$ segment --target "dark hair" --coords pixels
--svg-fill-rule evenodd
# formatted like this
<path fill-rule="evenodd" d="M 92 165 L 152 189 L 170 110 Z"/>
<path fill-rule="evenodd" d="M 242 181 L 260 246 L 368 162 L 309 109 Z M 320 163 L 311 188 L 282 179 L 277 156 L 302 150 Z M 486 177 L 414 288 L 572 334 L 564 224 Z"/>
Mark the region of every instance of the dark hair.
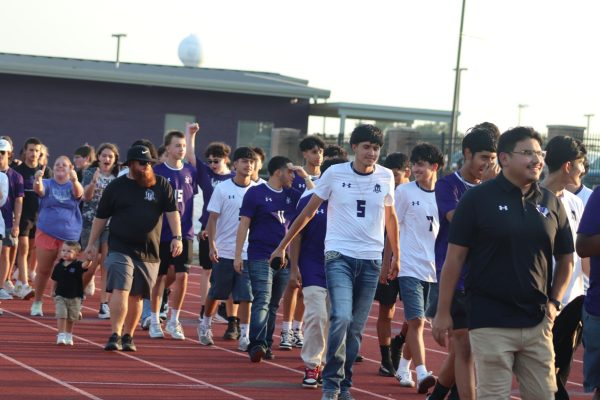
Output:
<path fill-rule="evenodd" d="M 368 142 L 376 144 L 383 147 L 383 134 L 380 129 L 373 125 L 367 124 L 363 124 L 356 127 L 351 134 L 350 143 L 352 145 L 358 144 L 364 142 Z"/>
<path fill-rule="evenodd" d="M 25 151 L 30 144 L 37 145 L 35 146 L 40 145 L 41 147 L 42 143 L 41 140 L 36 137 L 31 137 L 25 140 L 22 150 L 23 151 Z"/>
<path fill-rule="evenodd" d="M 347 161 L 343 159 L 339 158 L 335 158 L 331 159 L 325 160 L 321 166 L 320 170 L 321 172 L 321 176 L 327 169 L 333 165 L 344 163 L 348 162 Z"/>
<path fill-rule="evenodd" d="M 157 150 L 157 154 L 159 158 L 166 152 L 166 148 L 165 145 L 160 145 Z"/>
<path fill-rule="evenodd" d="M 204 154 L 207 159 L 210 156 L 221 158 L 227 158 L 231 152 L 230 146 L 223 142 L 212 142 L 207 146 Z"/>
<path fill-rule="evenodd" d="M 535 139 L 542 147 L 542 139 L 540 134 L 531 127 L 520 127 L 516 127 L 506 131 L 499 137 L 497 153 L 511 153 L 514 149 L 517 143 L 524 140 L 529 139 Z"/>
<path fill-rule="evenodd" d="M 151 158 L 156 160 L 158 157 L 157 151 L 155 146 L 152 142 L 147 139 L 139 139 L 132 143 L 131 147 L 135 146 L 140 145 L 144 146 L 148 148 L 150 152 Z"/>
<path fill-rule="evenodd" d="M 234 151 L 233 156 L 233 161 L 235 161 L 239 159 L 250 159 L 255 160 L 256 158 L 256 153 L 249 147 L 239 147 Z"/>
<path fill-rule="evenodd" d="M 312 135 L 306 137 L 299 143 L 299 147 L 302 152 L 310 150 L 316 147 L 323 149 L 325 148 L 325 144 L 323 140 L 317 136 Z"/>
<path fill-rule="evenodd" d="M 383 166 L 389 169 L 404 169 L 409 168 L 409 157 L 403 153 L 396 152 L 394 153 L 388 154 L 383 163 Z"/>
<path fill-rule="evenodd" d="M 95 160 L 95 152 L 93 146 L 86 144 L 85 145 L 78 147 L 74 152 L 74 154 L 83 158 L 87 158 L 89 157 L 90 162 L 96 161 Z"/>
<path fill-rule="evenodd" d="M 273 176 L 276 171 L 287 166 L 288 163 L 291 163 L 291 160 L 289 158 L 282 156 L 275 156 L 270 159 L 270 160 L 267 168 L 270 176 Z"/>
<path fill-rule="evenodd" d="M 256 155 L 260 158 L 262 163 L 264 163 L 266 156 L 266 154 L 264 150 L 260 147 L 252 147 L 251 149 L 253 150 Z"/>
<path fill-rule="evenodd" d="M 547 144 L 545 149 L 547 153 L 545 157 L 545 162 L 548 166 L 549 172 L 552 173 L 560 169 L 563 164 L 567 162 L 585 158 L 587 152 L 584 146 L 574 138 L 567 136 L 554 136 Z"/>
<path fill-rule="evenodd" d="M 167 132 L 164 137 L 164 142 L 163 144 L 165 147 L 169 145 L 174 137 L 185 139 L 185 137 L 184 133 L 180 131 L 173 130 Z"/>
<path fill-rule="evenodd" d="M 468 130 L 466 135 L 462 141 L 462 151 L 464 156 L 464 151 L 468 148 L 474 156 L 478 152 L 484 151 L 497 152 L 497 148 L 498 140 L 500 136 L 500 132 L 498 128 L 495 124 L 488 122 L 484 122 L 474 126 Z"/>
<path fill-rule="evenodd" d="M 69 247 L 74 248 L 77 253 L 79 253 L 81 250 L 81 245 L 78 241 L 68 240 L 66 241 L 64 241 L 63 244 Z"/>
<path fill-rule="evenodd" d="M 423 161 L 427 162 L 431 164 L 438 164 L 440 169 L 444 164 L 444 157 L 441 151 L 435 146 L 431 144 L 427 143 L 420 143 L 413 148 L 411 152 L 410 160 L 413 164 L 418 162 Z"/>
<path fill-rule="evenodd" d="M 339 158 L 345 160 L 347 160 L 347 155 L 348 157 L 347 151 L 342 147 L 338 145 L 329 145 L 325 148 L 324 153 L 324 157 L 333 158 Z"/>
<path fill-rule="evenodd" d="M 94 162 L 89 166 L 98 168 L 100 163 L 100 156 L 102 152 L 106 149 L 110 150 L 114 153 L 115 157 L 113 168 L 111 172 L 114 176 L 117 176 L 119 171 L 119 150 L 116 144 L 105 142 L 107 143 L 100 144 L 96 152 L 96 158 Z"/>

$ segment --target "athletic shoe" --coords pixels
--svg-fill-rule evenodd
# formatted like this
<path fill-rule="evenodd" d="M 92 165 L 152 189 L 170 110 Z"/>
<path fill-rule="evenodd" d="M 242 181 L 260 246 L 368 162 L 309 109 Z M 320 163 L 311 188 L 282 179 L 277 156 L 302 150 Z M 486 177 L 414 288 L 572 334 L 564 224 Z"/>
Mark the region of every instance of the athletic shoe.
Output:
<path fill-rule="evenodd" d="M 34 301 L 31 306 L 30 316 L 43 316 L 42 303 L 41 301 Z"/>
<path fill-rule="evenodd" d="M 402 353 L 402 349 L 405 342 L 405 337 L 401 334 L 395 336 L 391 341 L 390 349 L 392 365 L 394 369 L 398 367 L 400 359 Z"/>
<path fill-rule="evenodd" d="M 338 400 L 355 400 L 355 399 L 351 394 L 350 392 L 346 391 L 345 392 L 341 392 L 338 396 Z"/>
<path fill-rule="evenodd" d="M 150 323 L 149 332 L 149 337 L 152 338 L 163 338 L 164 334 L 161 325 L 158 323 L 152 322 Z"/>
<path fill-rule="evenodd" d="M 197 329 L 198 333 L 199 341 L 201 345 L 208 346 L 214 345 L 212 329 L 201 324 L 199 324 Z"/>
<path fill-rule="evenodd" d="M 141 323 L 141 328 L 144 330 L 149 330 L 152 320 L 151 316 L 147 316 L 149 317 L 144 318 Z"/>
<path fill-rule="evenodd" d="M 298 348 L 302 348 L 304 340 L 303 333 L 300 329 L 295 329 L 293 332 L 293 346 Z"/>
<path fill-rule="evenodd" d="M 261 361 L 266 354 L 266 352 L 265 348 L 261 345 L 256 345 L 250 349 L 249 354 L 250 360 L 255 363 L 257 363 Z"/>
<path fill-rule="evenodd" d="M 393 377 L 395 376 L 395 371 L 392 365 L 387 362 L 382 362 L 379 368 L 378 373 L 380 376 Z"/>
<path fill-rule="evenodd" d="M 109 338 L 108 342 L 107 343 L 104 348 L 104 350 L 109 351 L 120 351 L 123 349 L 122 346 L 122 339 L 117 333 L 113 333 Z"/>
<path fill-rule="evenodd" d="M 124 351 L 133 352 L 137 351 L 137 349 L 133 341 L 132 335 L 126 334 L 124 335 L 123 335 L 121 339 L 122 343 L 122 350 Z"/>
<path fill-rule="evenodd" d="M 266 352 L 264 356 L 264 359 L 267 360 L 274 360 L 275 358 L 274 353 L 273 353 L 271 348 L 267 348 Z"/>
<path fill-rule="evenodd" d="M 362 362 L 364 361 L 364 357 L 360 354 L 358 354 L 355 359 L 355 362 Z"/>
<path fill-rule="evenodd" d="M 100 306 L 98 316 L 99 319 L 110 319 L 110 309 L 108 305 L 108 303 L 101 303 Z"/>
<path fill-rule="evenodd" d="M 428 392 L 429 388 L 433 387 L 435 385 L 436 379 L 434 375 L 429 370 L 428 374 L 421 379 L 417 379 L 417 393 L 420 394 L 425 394 Z"/>
<path fill-rule="evenodd" d="M 227 318 L 225 318 L 218 313 L 216 313 L 213 317 L 213 321 L 214 323 L 223 324 L 227 324 L 228 322 Z"/>
<path fill-rule="evenodd" d="M 293 339 L 294 341 L 293 332 L 290 330 L 286 331 L 282 331 L 281 333 L 280 340 L 279 349 L 284 350 L 291 350 L 293 346 Z"/>
<path fill-rule="evenodd" d="M 178 340 L 185 340 L 185 336 L 180 321 L 169 321 L 166 325 L 165 329 L 167 333 L 169 333 L 173 339 Z"/>
<path fill-rule="evenodd" d="M 67 345 L 74 346 L 73 337 L 71 333 L 64 333 L 65 343 Z"/>
<path fill-rule="evenodd" d="M 34 290 L 31 286 L 27 285 L 23 285 L 19 287 L 14 290 L 18 290 L 18 292 L 17 296 L 21 298 L 23 300 L 28 300 L 32 298 L 35 294 Z"/>
<path fill-rule="evenodd" d="M 415 387 L 415 383 L 412 379 L 412 376 L 410 371 L 402 371 L 398 370 L 395 376 L 397 380 L 398 380 L 401 387 Z"/>
<path fill-rule="evenodd" d="M 13 284 L 10 280 L 6 280 L 3 286 L 4 290 L 6 290 L 10 295 L 14 294 L 14 290 L 15 288 Z"/>
<path fill-rule="evenodd" d="M 59 345 L 65 345 L 67 344 L 65 334 L 66 333 L 60 332 L 57 335 L 57 339 L 56 344 Z"/>
<path fill-rule="evenodd" d="M 250 342 L 249 338 L 244 336 L 240 336 L 239 341 L 238 350 L 244 352 L 246 352 L 250 343 Z"/>
<path fill-rule="evenodd" d="M 228 320 L 228 326 L 224 334 L 223 339 L 228 340 L 238 340 L 240 336 L 239 327 L 239 319 L 236 317 L 229 317 Z"/>
<path fill-rule="evenodd" d="M 12 300 L 13 298 L 13 297 L 6 289 L 2 288 L 0 288 L 0 300 Z"/>
<path fill-rule="evenodd" d="M 89 284 L 85 287 L 84 291 L 84 295 L 90 297 L 94 295 L 95 293 L 96 288 L 94 279 L 92 277 L 92 279 Z"/>
<path fill-rule="evenodd" d="M 305 372 L 304 377 L 302 382 L 302 386 L 306 388 L 312 388 L 314 389 L 318 388 L 318 382 L 319 368 L 317 365 L 317 367 L 313 369 L 307 368 L 305 366 Z"/>

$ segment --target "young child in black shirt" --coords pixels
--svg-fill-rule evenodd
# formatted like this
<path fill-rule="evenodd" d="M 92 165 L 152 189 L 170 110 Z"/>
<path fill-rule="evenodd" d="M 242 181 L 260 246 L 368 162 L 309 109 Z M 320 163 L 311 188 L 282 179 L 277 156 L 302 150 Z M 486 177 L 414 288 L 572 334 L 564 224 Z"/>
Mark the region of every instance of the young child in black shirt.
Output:
<path fill-rule="evenodd" d="M 57 340 L 57 345 L 73 345 L 73 341 L 72 334 L 74 322 L 79 319 L 84 289 L 94 276 L 95 268 L 89 268 L 91 261 L 81 261 L 76 259 L 81 250 L 80 244 L 75 241 L 65 241 L 62 246 L 61 251 L 61 258 L 54 268 L 51 277 L 55 281 L 54 290 L 54 299 L 56 307 L 56 314 L 58 331 Z"/>

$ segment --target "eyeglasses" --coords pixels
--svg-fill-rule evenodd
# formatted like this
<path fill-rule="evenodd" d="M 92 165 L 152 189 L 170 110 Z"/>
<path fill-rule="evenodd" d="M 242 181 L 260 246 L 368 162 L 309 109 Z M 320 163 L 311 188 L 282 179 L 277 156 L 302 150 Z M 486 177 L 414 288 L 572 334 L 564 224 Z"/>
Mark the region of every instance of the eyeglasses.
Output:
<path fill-rule="evenodd" d="M 526 149 L 526 150 L 517 151 L 513 151 L 510 153 L 520 154 L 526 157 L 532 158 L 533 156 L 534 155 L 541 158 L 545 158 L 546 154 L 546 151 L 539 151 Z"/>
<path fill-rule="evenodd" d="M 139 165 L 141 166 L 145 166 L 151 164 L 151 162 L 149 161 L 140 161 L 138 160 Z"/>
<path fill-rule="evenodd" d="M 221 159 L 208 159 L 207 162 L 209 164 L 219 164 L 221 161 Z"/>

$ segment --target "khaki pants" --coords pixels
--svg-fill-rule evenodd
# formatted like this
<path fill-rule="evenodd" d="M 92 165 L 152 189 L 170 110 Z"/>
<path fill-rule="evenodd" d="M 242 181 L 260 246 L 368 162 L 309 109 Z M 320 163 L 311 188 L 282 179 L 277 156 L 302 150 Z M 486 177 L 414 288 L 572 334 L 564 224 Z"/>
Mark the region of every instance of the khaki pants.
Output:
<path fill-rule="evenodd" d="M 545 316 L 541 323 L 531 328 L 483 328 L 470 330 L 470 340 L 475 362 L 477 377 L 477 400 L 507 400 L 511 394 L 512 377 L 514 373 L 519 383 L 521 397 L 525 400 L 553 400 L 557 389 L 554 368 L 554 355 L 552 337 L 552 322 Z"/>
<path fill-rule="evenodd" d="M 311 286 L 302 288 L 305 308 L 303 319 L 304 321 L 304 344 L 301 351 L 301 356 L 306 367 L 312 369 L 323 364 L 325 354 L 329 323 L 329 302 L 327 289 L 317 286 Z"/>

